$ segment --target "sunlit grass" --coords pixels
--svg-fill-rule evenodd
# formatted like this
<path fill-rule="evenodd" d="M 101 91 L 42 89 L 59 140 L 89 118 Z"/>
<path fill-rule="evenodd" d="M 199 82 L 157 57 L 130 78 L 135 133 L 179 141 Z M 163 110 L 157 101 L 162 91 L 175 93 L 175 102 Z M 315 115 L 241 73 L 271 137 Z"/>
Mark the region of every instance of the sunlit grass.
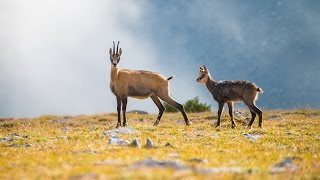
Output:
<path fill-rule="evenodd" d="M 241 117 L 236 117 L 237 129 L 231 129 L 231 122 L 227 114 L 223 115 L 221 129 L 215 129 L 216 113 L 198 113 L 188 114 L 193 124 L 192 126 L 186 126 L 180 113 L 170 114 L 166 112 L 158 126 L 152 126 L 157 115 L 128 114 L 128 124 L 136 130 L 136 134 L 125 134 L 120 136 L 125 139 L 130 140 L 135 138 L 139 139 L 141 144 L 140 148 L 125 146 L 108 145 L 108 137 L 101 132 L 115 127 L 117 115 L 113 113 L 107 114 L 68 116 L 58 116 L 46 115 L 30 119 L 0 118 L 0 138 L 9 137 L 11 132 L 26 136 L 17 138 L 13 141 L 0 141 L 0 179 L 61 179 L 82 177 L 95 178 L 138 179 L 197 178 L 204 179 L 213 177 L 231 179 L 235 178 L 239 179 L 246 178 L 252 179 L 269 178 L 320 178 L 320 110 L 313 109 L 282 110 L 264 110 L 264 129 L 259 129 L 256 122 L 251 130 L 247 129 L 247 121 L 249 117 L 244 116 L 247 112 L 243 112 Z M 131 164 L 147 157 L 162 160 L 177 160 L 191 168 L 186 170 L 176 170 L 169 168 L 139 168 L 133 170 L 129 168 Z M 270 168 L 287 156 L 298 157 L 294 162 L 299 168 L 292 172 L 286 172 L 275 174 L 269 174 Z M 241 173 L 232 172 L 210 173 L 200 173 L 191 169 L 200 167 L 238 167 L 242 169 Z M 261 136 L 255 141 L 246 138 L 242 133 L 255 133 Z M 152 139 L 155 146 L 150 149 L 145 148 L 147 136 Z M 188 162 L 192 158 L 206 159 L 206 163 Z M 109 160 L 113 163 L 99 165 L 99 162 Z M 168 142 L 173 146 L 164 146 Z"/>

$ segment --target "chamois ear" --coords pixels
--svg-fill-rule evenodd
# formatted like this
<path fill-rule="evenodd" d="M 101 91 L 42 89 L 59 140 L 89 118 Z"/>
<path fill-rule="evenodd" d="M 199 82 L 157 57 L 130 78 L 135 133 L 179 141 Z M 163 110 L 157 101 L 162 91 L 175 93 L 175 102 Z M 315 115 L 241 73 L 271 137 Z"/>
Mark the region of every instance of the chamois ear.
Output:
<path fill-rule="evenodd" d="M 110 47 L 109 52 L 110 56 L 112 56 L 112 49 Z"/>
<path fill-rule="evenodd" d="M 205 65 L 203 65 L 203 69 L 207 72 L 208 72 L 208 70 Z"/>
<path fill-rule="evenodd" d="M 122 53 L 122 49 L 120 47 L 119 51 L 119 55 L 120 57 Z"/>
<path fill-rule="evenodd" d="M 201 65 L 198 64 L 199 69 L 202 70 L 204 69 L 202 68 Z"/>

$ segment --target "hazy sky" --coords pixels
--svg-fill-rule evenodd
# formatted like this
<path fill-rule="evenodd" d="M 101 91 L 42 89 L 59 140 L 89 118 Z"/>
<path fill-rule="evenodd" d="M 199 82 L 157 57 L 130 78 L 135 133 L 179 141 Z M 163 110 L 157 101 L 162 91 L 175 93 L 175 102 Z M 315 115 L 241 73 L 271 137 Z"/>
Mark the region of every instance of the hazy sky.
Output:
<path fill-rule="evenodd" d="M 109 88 L 110 66 L 108 50 L 112 45 L 112 41 L 121 41 L 120 45 L 123 51 L 120 68 L 151 70 L 158 72 L 166 76 L 175 75 L 175 79 L 170 81 L 171 94 L 177 101 L 182 103 L 199 95 L 200 101 L 212 104 L 212 109 L 216 111 L 216 103 L 203 85 L 197 84 L 195 80 L 198 74 L 197 64 L 206 64 L 215 79 L 246 79 L 254 82 L 263 88 L 265 93 L 261 95 L 257 103 L 260 106 L 269 108 L 320 107 L 320 1 L 304 0 L 280 0 L 260 1 L 248 0 L 240 1 L 234 0 L 164 1 L 137 1 L 123 0 L 119 1 L 77 0 L 0 0 L 0 116 L 37 116 L 43 114 L 78 114 L 112 112 L 116 110 L 116 101 Z M 129 99 L 128 110 L 137 109 L 157 113 L 157 108 L 150 99 L 142 100 Z"/>

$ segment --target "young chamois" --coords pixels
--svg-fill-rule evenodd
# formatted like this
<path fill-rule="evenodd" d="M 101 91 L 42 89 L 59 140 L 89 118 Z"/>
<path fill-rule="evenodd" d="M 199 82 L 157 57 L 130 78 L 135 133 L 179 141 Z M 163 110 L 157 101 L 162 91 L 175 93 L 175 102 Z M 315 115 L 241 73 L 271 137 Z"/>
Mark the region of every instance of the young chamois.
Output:
<path fill-rule="evenodd" d="M 235 81 L 214 81 L 205 65 L 203 67 L 199 66 L 200 69 L 199 76 L 197 79 L 197 82 L 204 83 L 212 95 L 214 99 L 218 102 L 219 107 L 218 114 L 218 119 L 216 127 L 220 127 L 221 118 L 221 114 L 223 110 L 224 104 L 227 103 L 229 110 L 229 114 L 231 118 L 232 128 L 236 127 L 233 117 L 233 102 L 238 101 L 242 101 L 248 106 L 252 116 L 251 120 L 248 125 L 248 128 L 251 128 L 257 114 L 259 117 L 259 127 L 262 128 L 262 112 L 255 104 L 256 99 L 257 101 L 258 94 L 263 92 L 263 90 L 255 84 L 251 82 L 239 80 Z"/>
<path fill-rule="evenodd" d="M 139 70 L 119 69 L 117 65 L 118 65 L 122 52 L 122 48 L 118 49 L 119 45 L 119 40 L 115 50 L 115 44 L 113 41 L 113 48 L 109 50 L 111 65 L 111 73 L 110 88 L 112 92 L 116 97 L 117 102 L 117 106 L 118 120 L 117 127 L 127 125 L 126 114 L 127 98 L 132 97 L 136 98 L 143 99 L 150 97 L 159 109 L 159 113 L 154 125 L 158 125 L 165 109 L 165 108 L 161 102 L 160 99 L 166 102 L 174 107 L 179 110 L 182 114 L 184 118 L 186 125 L 191 125 L 191 123 L 188 119 L 183 106 L 172 99 L 169 94 L 168 81 L 173 78 L 173 76 L 166 78 L 159 74 L 154 72 Z M 122 106 L 123 118 L 123 124 L 121 124 L 121 119 L 120 114 L 121 108 Z"/>

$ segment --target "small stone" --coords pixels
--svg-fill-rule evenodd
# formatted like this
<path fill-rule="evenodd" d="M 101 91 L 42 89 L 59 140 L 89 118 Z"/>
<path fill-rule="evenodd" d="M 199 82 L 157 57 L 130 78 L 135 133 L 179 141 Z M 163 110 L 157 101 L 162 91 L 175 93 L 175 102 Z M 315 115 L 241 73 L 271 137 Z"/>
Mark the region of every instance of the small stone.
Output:
<path fill-rule="evenodd" d="M 119 137 L 115 135 L 112 135 L 109 139 L 108 144 L 117 145 L 128 145 L 130 142 L 127 140 L 122 139 Z"/>
<path fill-rule="evenodd" d="M 188 169 L 188 166 L 185 165 L 178 161 L 168 161 L 156 160 L 152 158 L 149 157 L 142 160 L 136 162 L 132 164 L 129 168 L 132 169 L 148 167 L 161 168 L 165 168 L 167 167 L 180 170 L 184 169 Z"/>
<path fill-rule="evenodd" d="M 134 147 L 140 148 L 140 144 L 137 138 L 133 139 L 133 141 L 129 144 Z"/>
<path fill-rule="evenodd" d="M 281 173 L 287 172 L 288 171 L 292 171 L 290 172 L 297 170 L 299 166 L 293 163 L 294 158 L 295 159 L 300 159 L 301 161 L 301 158 L 299 157 L 285 157 L 284 160 L 274 165 L 269 171 L 270 174 Z"/>
<path fill-rule="evenodd" d="M 259 138 L 260 138 L 260 135 L 255 133 L 256 134 L 243 133 L 242 134 L 250 140 L 255 141 Z"/>
<path fill-rule="evenodd" d="M 190 162 L 201 163 L 208 163 L 208 160 L 207 159 L 197 158 L 196 157 L 194 158 L 189 159 L 186 161 Z"/>
<path fill-rule="evenodd" d="M 208 168 L 204 167 L 199 167 L 201 168 L 195 168 L 194 171 L 200 173 L 221 173 L 225 172 L 232 173 L 241 173 L 242 171 L 243 170 L 239 167 L 212 167 Z"/>
<path fill-rule="evenodd" d="M 153 142 L 151 139 L 152 138 L 147 138 L 147 141 L 146 148 L 150 148 L 154 147 Z"/>

